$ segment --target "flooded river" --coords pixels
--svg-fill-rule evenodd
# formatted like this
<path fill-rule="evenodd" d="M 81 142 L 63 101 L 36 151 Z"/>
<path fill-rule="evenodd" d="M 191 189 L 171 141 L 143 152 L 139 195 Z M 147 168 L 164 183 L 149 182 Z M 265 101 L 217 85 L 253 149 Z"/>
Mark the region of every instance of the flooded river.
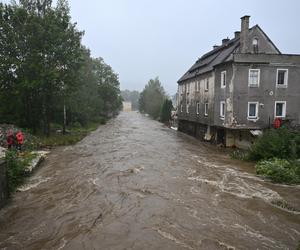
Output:
<path fill-rule="evenodd" d="M 10 204 L 0 211 L 0 249 L 167 249 L 295 249 L 300 239 L 300 214 L 280 207 L 282 203 L 300 210 L 300 188 L 271 184 L 255 176 L 253 165 L 230 159 L 225 149 L 216 147 L 167 128 L 161 124 L 137 113 L 131 112 L 121 114 L 74 146 L 58 148 L 53 151 L 42 165 L 27 181 L 26 187 L 15 195 Z"/>

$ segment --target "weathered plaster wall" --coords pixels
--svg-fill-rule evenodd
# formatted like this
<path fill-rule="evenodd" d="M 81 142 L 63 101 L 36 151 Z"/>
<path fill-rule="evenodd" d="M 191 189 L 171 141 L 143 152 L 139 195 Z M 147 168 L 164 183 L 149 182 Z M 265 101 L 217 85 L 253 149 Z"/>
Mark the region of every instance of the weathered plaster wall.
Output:
<path fill-rule="evenodd" d="M 248 126 L 257 126 L 263 128 L 269 126 L 269 122 L 273 123 L 275 116 L 275 101 L 286 101 L 286 118 L 297 124 L 300 124 L 300 78 L 300 66 L 284 64 L 262 64 L 240 63 L 235 65 L 238 73 L 235 78 L 234 83 L 234 116 L 236 119 L 237 124 L 242 124 Z M 276 85 L 276 81 L 277 69 L 288 69 L 288 84 L 286 88 L 278 88 Z M 260 69 L 260 82 L 259 87 L 249 87 L 248 85 L 249 69 L 253 68 Z M 255 121 L 248 120 L 247 116 L 248 106 L 248 102 L 259 102 L 258 113 L 258 119 Z"/>
<path fill-rule="evenodd" d="M 188 95 L 186 91 L 187 87 L 183 87 L 183 92 L 179 96 L 178 118 L 180 120 L 186 120 L 208 125 L 212 125 L 214 122 L 214 81 L 215 83 L 214 76 L 214 72 L 209 72 L 186 82 L 182 84 L 190 83 L 190 91 Z M 208 109 L 208 116 L 204 116 L 204 105 L 207 101 L 209 106 Z M 189 113 L 186 112 L 186 109 L 187 97 L 189 101 Z M 200 103 L 200 107 L 199 114 L 197 114 L 197 110 L 196 105 L 198 101 Z M 196 86 L 196 82 L 200 81 L 200 88 L 198 92 Z M 208 86 L 209 86 L 208 90 L 205 90 L 205 83 L 208 78 Z M 184 105 L 181 113 L 180 105 Z"/>

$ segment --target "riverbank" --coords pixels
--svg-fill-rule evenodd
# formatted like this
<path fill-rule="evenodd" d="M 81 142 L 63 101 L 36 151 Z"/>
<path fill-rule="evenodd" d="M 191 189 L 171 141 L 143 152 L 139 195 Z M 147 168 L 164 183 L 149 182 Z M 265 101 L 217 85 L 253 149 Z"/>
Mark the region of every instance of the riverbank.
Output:
<path fill-rule="evenodd" d="M 291 130 L 287 128 L 281 128 L 279 129 L 274 129 L 266 130 L 262 136 L 257 139 L 250 149 L 246 151 L 238 150 L 234 151 L 231 155 L 232 158 L 254 162 L 255 166 L 256 174 L 270 180 L 275 183 L 290 184 L 300 184 L 300 132 Z"/>
<path fill-rule="evenodd" d="M 50 152 L 51 149 L 57 146 L 61 146 L 72 145 L 78 142 L 88 135 L 91 132 L 97 129 L 101 124 L 105 124 L 106 120 L 102 119 L 99 123 L 90 123 L 84 127 L 75 127 L 69 128 L 65 134 L 58 130 L 54 132 L 48 137 L 41 135 L 34 136 L 27 132 L 25 132 L 25 140 L 22 151 L 20 152 L 14 149 L 12 150 L 8 150 L 4 148 L 6 142 L 5 139 L 6 129 L 11 128 L 15 131 L 20 129 L 12 125 L 0 126 L 2 132 L 0 152 L 0 161 L 1 159 L 0 170 L 0 208 L 4 206 L 9 198 L 13 195 L 14 192 L 23 190 L 26 177 L 30 176 L 36 168 L 40 165 Z"/>

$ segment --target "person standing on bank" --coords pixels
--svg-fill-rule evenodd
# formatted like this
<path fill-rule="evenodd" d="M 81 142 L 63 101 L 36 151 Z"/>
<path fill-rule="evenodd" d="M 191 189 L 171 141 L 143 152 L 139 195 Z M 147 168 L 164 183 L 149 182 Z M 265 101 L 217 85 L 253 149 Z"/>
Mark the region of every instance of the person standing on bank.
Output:
<path fill-rule="evenodd" d="M 24 142 L 24 138 L 23 133 L 19 130 L 16 135 L 17 143 L 17 148 L 20 152 L 22 150 L 22 146 Z"/>
<path fill-rule="evenodd" d="M 10 129 L 7 134 L 7 145 L 8 149 L 12 149 L 14 145 L 14 140 L 13 131 Z"/>

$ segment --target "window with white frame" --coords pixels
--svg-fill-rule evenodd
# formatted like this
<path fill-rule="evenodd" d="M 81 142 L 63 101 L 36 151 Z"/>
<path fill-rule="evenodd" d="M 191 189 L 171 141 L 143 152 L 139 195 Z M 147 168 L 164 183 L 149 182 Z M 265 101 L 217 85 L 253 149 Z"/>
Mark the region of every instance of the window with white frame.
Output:
<path fill-rule="evenodd" d="M 204 115 L 207 116 L 208 116 L 208 103 L 206 103 L 208 102 L 204 103 Z"/>
<path fill-rule="evenodd" d="M 258 117 L 258 104 L 260 103 L 256 102 L 248 102 L 248 119 L 257 119 Z"/>
<path fill-rule="evenodd" d="M 226 71 L 222 71 L 221 74 L 221 88 L 225 88 L 226 86 Z"/>
<path fill-rule="evenodd" d="M 223 119 L 224 119 L 225 115 L 225 101 L 221 101 L 220 104 L 220 118 Z"/>
<path fill-rule="evenodd" d="M 200 102 L 197 102 L 196 105 L 196 112 L 198 116 L 200 112 Z"/>
<path fill-rule="evenodd" d="M 208 77 L 205 81 L 205 91 L 208 91 L 209 87 L 209 81 Z"/>
<path fill-rule="evenodd" d="M 288 83 L 288 69 L 277 69 L 276 84 L 277 87 L 287 87 Z"/>
<path fill-rule="evenodd" d="M 183 110 L 183 105 L 181 103 L 180 107 L 180 111 L 182 114 Z"/>
<path fill-rule="evenodd" d="M 251 87 L 258 87 L 260 83 L 260 69 L 249 69 L 249 73 L 248 86 Z"/>
<path fill-rule="evenodd" d="M 275 104 L 275 117 L 284 118 L 286 115 L 286 101 L 276 101 Z"/>
<path fill-rule="evenodd" d="M 254 53 L 258 53 L 258 48 L 259 40 L 256 38 L 255 37 L 252 41 L 253 51 Z"/>
<path fill-rule="evenodd" d="M 186 92 L 188 95 L 190 91 L 190 83 L 187 83 L 186 89 L 187 87 Z"/>

